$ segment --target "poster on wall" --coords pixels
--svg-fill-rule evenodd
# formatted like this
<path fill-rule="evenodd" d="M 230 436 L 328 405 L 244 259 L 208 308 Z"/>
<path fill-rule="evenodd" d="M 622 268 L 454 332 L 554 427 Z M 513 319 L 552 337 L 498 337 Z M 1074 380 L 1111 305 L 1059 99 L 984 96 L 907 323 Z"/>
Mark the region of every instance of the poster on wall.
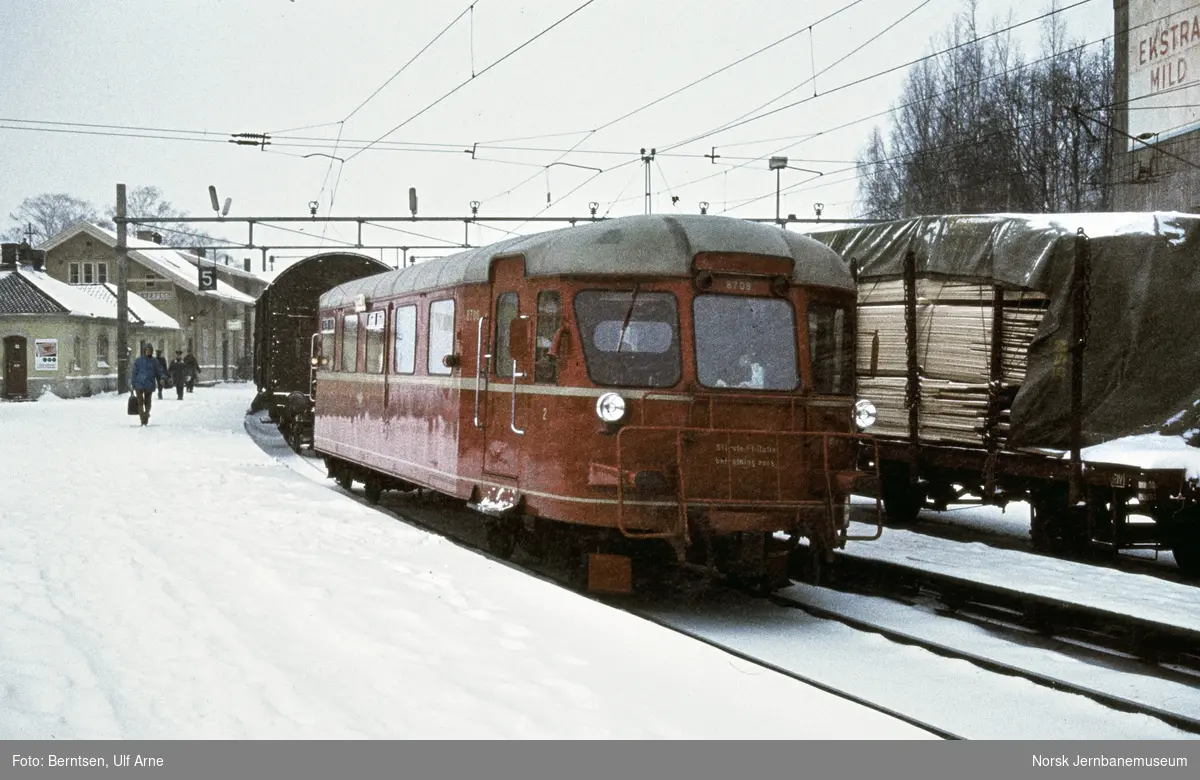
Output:
<path fill-rule="evenodd" d="M 35 339 L 34 344 L 35 370 L 40 371 L 58 371 L 58 339 Z"/>
<path fill-rule="evenodd" d="M 1200 128 L 1200 48 L 1200 9 L 1195 0 L 1130 0 L 1128 8 L 1129 29 L 1128 44 L 1128 149 L 1133 150 L 1161 140 Z"/>

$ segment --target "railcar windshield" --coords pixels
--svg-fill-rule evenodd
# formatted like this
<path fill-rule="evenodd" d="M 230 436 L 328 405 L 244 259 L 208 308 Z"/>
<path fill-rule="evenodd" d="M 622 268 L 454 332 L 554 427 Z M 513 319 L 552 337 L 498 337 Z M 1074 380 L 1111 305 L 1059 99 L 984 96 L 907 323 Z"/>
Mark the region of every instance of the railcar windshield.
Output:
<path fill-rule="evenodd" d="M 633 291 L 582 291 L 574 298 L 574 310 L 583 345 L 584 356 L 590 379 L 598 385 L 635 387 L 671 387 L 679 381 L 681 374 L 680 344 L 677 305 L 672 293 Z"/>
<path fill-rule="evenodd" d="M 698 380 L 702 385 L 712 388 L 742 388 L 773 391 L 792 391 L 799 386 L 796 350 L 796 323 L 792 305 L 788 300 L 719 295 L 703 295 L 695 298 L 693 305 Z"/>
<path fill-rule="evenodd" d="M 846 395 L 853 393 L 854 363 L 854 336 L 852 310 L 843 305 L 815 302 L 808 306 L 808 326 L 814 388 L 816 392 L 825 394 Z"/>

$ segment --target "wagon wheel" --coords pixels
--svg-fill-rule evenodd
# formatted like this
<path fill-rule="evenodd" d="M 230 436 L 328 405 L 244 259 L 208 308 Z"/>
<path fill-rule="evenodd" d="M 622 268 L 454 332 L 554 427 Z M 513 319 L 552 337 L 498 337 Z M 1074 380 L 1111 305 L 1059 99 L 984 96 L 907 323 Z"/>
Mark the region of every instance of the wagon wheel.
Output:
<path fill-rule="evenodd" d="M 1172 551 L 1178 566 L 1181 570 L 1191 576 L 1200 576 L 1200 529 L 1195 528 L 1179 534 L 1172 547 Z"/>
<path fill-rule="evenodd" d="M 382 481 L 376 477 L 372 477 L 367 479 L 364 484 L 365 490 L 365 495 L 368 501 L 373 504 L 379 504 L 383 491 Z"/>
<path fill-rule="evenodd" d="M 516 531 L 503 521 L 499 520 L 487 521 L 485 529 L 488 551 L 501 560 L 509 560 L 515 552 L 517 537 Z"/>
<path fill-rule="evenodd" d="M 889 463 L 884 465 L 881 476 L 881 491 L 888 524 L 894 526 L 910 525 L 917 517 L 924 504 L 924 496 L 920 488 L 910 481 L 907 464 L 901 463 Z"/>
<path fill-rule="evenodd" d="M 344 489 L 348 491 L 352 489 L 353 483 L 353 477 L 349 469 L 343 466 L 339 466 L 335 474 L 335 479 L 337 484 Z"/>
<path fill-rule="evenodd" d="M 1038 493 L 1031 496 L 1030 505 L 1032 510 L 1030 536 L 1034 550 L 1056 556 L 1078 555 L 1082 553 L 1086 546 L 1082 529 L 1086 528 L 1086 508 L 1068 508 L 1066 495 L 1062 490 Z"/>

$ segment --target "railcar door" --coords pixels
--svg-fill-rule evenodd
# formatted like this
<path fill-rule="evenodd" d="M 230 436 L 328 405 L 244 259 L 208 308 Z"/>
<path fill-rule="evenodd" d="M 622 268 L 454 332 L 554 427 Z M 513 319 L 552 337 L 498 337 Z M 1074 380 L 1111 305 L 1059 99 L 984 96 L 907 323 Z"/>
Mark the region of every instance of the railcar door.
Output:
<path fill-rule="evenodd" d="M 522 318 L 522 307 L 530 304 L 521 300 L 524 283 L 524 258 L 507 258 L 494 262 L 492 274 L 491 310 L 491 373 L 486 406 L 485 446 L 483 468 L 485 472 L 519 481 L 527 402 L 526 395 L 519 391 L 532 380 L 533 367 L 528 360 L 529 350 L 510 342 L 514 322 Z"/>

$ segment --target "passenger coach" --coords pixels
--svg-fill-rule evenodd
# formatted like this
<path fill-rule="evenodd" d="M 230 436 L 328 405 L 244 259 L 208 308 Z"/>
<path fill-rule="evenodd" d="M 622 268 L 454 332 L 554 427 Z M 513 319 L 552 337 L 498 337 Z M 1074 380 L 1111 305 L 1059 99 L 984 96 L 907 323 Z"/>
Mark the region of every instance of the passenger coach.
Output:
<path fill-rule="evenodd" d="M 836 253 L 809 238 L 770 226 L 712 216 L 649 215 L 614 219 L 519 238 L 339 285 L 321 296 L 316 378 L 314 448 L 343 487 L 362 481 L 372 502 L 386 489 L 428 488 L 458 497 L 487 517 L 489 547 L 506 558 L 519 541 L 534 551 L 565 537 L 583 557 L 592 589 L 626 591 L 631 587 L 630 555 L 655 546 L 771 587 L 786 581 L 787 557 L 800 538 L 808 538 L 809 561 L 817 565 L 848 540 L 848 497 L 855 478 L 856 449 L 868 438 L 854 429 L 874 422 L 874 409 L 854 398 L 855 286 Z"/>

